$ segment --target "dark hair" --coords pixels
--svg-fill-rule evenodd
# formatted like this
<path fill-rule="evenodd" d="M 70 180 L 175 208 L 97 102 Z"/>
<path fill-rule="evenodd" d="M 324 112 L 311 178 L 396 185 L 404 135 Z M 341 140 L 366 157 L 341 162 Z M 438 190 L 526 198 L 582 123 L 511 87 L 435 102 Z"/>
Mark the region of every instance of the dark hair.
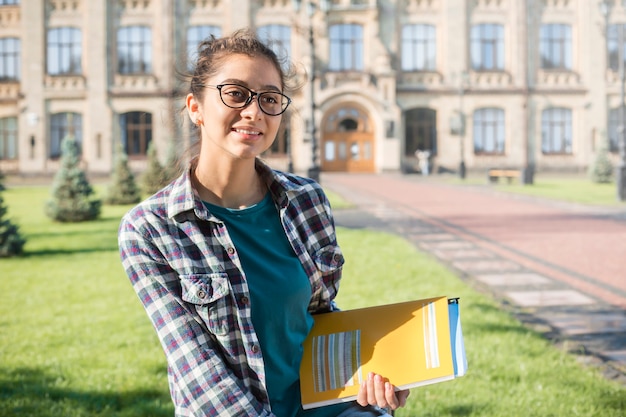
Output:
<path fill-rule="evenodd" d="M 250 57 L 262 57 L 268 59 L 273 65 L 278 72 L 281 79 L 281 90 L 289 89 L 287 85 L 288 81 L 291 77 L 291 73 L 286 73 L 280 60 L 271 48 L 261 41 L 252 30 L 247 29 L 241 29 L 226 37 L 216 38 L 213 35 L 199 44 L 197 50 L 197 59 L 194 66 L 190 82 L 190 92 L 200 100 L 205 89 L 199 86 L 204 83 L 206 79 L 218 72 L 223 62 L 233 55 L 236 54 L 246 55 Z"/>

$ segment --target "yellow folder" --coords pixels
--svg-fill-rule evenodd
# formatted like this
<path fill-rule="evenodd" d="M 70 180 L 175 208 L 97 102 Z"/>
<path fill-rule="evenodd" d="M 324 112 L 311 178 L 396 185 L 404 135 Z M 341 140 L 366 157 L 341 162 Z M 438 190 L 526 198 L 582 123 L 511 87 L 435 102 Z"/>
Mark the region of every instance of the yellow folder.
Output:
<path fill-rule="evenodd" d="M 448 380 L 465 373 L 466 363 L 458 312 L 458 299 L 449 300 L 445 297 L 432 298 L 366 308 L 319 314 L 314 316 L 315 323 L 305 343 L 300 372 L 303 409 L 307 409 L 356 399 L 361 383 L 365 381 L 369 372 L 375 372 L 385 377 L 400 390 Z"/>

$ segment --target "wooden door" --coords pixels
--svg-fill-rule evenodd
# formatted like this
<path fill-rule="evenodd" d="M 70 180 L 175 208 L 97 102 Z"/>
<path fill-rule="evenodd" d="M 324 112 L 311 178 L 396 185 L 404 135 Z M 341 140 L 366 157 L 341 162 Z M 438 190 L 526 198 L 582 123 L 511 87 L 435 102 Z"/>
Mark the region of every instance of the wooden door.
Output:
<path fill-rule="evenodd" d="M 360 172 L 375 172 L 375 141 L 371 122 L 366 111 L 358 105 L 353 103 L 344 103 L 328 113 L 325 119 L 321 147 L 321 167 L 323 171 Z"/>
<path fill-rule="evenodd" d="M 361 172 L 374 172 L 375 168 L 374 161 L 374 139 L 372 133 L 362 132 L 337 132 L 333 133 L 326 133 L 323 138 L 322 155 L 322 171 Z"/>

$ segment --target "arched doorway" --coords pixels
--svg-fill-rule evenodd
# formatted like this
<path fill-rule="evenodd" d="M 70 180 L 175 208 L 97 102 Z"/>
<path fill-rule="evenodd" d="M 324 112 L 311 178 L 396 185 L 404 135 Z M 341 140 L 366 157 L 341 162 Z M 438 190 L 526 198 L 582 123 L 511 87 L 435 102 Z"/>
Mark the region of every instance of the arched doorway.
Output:
<path fill-rule="evenodd" d="M 331 112 L 325 120 L 323 127 L 323 135 L 321 151 L 322 171 L 375 172 L 374 159 L 374 135 L 370 120 L 364 111 L 354 106 L 344 106 Z"/>

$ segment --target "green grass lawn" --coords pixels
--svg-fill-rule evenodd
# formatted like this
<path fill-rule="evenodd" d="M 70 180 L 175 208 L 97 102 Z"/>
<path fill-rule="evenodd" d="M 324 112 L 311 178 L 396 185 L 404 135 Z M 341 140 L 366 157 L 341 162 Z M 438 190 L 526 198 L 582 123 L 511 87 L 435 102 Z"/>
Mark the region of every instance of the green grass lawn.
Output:
<path fill-rule="evenodd" d="M 24 257 L 0 260 L 0 416 L 111 416 L 156 417 L 173 415 L 167 384 L 165 359 L 153 330 L 122 269 L 117 255 L 116 234 L 120 217 L 129 207 L 104 207 L 102 219 L 94 222 L 75 224 L 53 224 L 43 214 L 44 201 L 48 198 L 48 190 L 38 186 L 8 189 L 4 194 L 12 218 L 28 239 Z M 345 309 L 440 295 L 459 296 L 470 372 L 460 379 L 413 390 L 407 407 L 395 414 L 400 417 L 434 416 L 593 416 L 612 417 L 623 416 L 626 409 L 626 388 L 606 380 L 596 371 L 580 366 L 574 357 L 559 350 L 502 311 L 494 301 L 468 287 L 449 270 L 399 237 L 378 232 L 340 228 L 338 234 L 347 262 L 338 302 Z"/>
<path fill-rule="evenodd" d="M 581 174 L 565 176 L 561 175 L 539 173 L 535 175 L 533 185 L 523 185 L 517 179 L 510 184 L 504 178 L 495 184 L 487 184 L 486 177 L 473 174 L 462 180 L 457 177 L 447 176 L 441 176 L 440 179 L 451 184 L 460 185 L 471 185 L 476 186 L 480 185 L 503 192 L 519 194 L 555 200 L 582 204 L 612 206 L 622 206 L 626 207 L 626 203 L 619 201 L 617 197 L 617 187 L 615 183 L 594 183 L 587 177 Z"/>

